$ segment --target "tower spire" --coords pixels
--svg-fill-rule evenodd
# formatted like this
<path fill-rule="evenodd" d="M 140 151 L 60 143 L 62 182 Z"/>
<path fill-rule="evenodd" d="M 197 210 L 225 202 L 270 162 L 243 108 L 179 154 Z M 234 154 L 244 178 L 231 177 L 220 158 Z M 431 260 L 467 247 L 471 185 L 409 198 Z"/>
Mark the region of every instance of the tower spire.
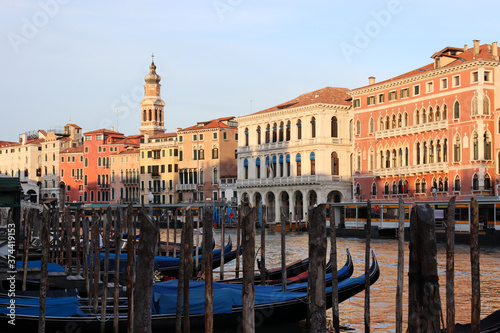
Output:
<path fill-rule="evenodd" d="M 154 53 L 151 54 L 152 61 L 149 67 L 150 71 L 145 77 L 144 92 L 144 98 L 141 102 L 141 125 L 140 130 L 142 134 L 146 134 L 153 135 L 158 133 L 162 133 L 165 131 L 164 124 L 164 108 L 165 104 L 163 100 L 161 100 L 160 91 L 161 83 L 160 85 L 161 77 L 156 72 L 156 66 L 154 63 Z"/>

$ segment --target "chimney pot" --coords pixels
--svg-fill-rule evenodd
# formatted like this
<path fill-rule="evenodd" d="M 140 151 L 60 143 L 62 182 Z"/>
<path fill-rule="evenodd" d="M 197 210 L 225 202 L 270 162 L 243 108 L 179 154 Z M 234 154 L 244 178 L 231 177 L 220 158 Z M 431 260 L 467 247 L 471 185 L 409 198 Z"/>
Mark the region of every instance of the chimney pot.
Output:
<path fill-rule="evenodd" d="M 468 49 L 468 45 L 466 43 L 464 46 L 464 51 L 465 53 Z"/>
<path fill-rule="evenodd" d="M 370 76 L 369 79 L 369 85 L 371 85 L 375 84 L 375 79 L 377 79 L 373 76 Z"/>
<path fill-rule="evenodd" d="M 474 46 L 474 57 L 476 57 L 480 54 L 479 53 L 480 40 L 473 40 Z"/>
<path fill-rule="evenodd" d="M 498 49 L 498 44 L 497 42 L 493 42 L 492 45 L 492 57 L 493 59 L 498 61 L 499 60 Z"/>

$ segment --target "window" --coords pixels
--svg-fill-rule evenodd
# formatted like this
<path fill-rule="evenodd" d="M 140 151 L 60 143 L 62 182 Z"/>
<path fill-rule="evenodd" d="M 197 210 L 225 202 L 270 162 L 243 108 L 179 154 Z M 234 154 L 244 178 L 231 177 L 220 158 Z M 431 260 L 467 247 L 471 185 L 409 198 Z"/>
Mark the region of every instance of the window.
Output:
<path fill-rule="evenodd" d="M 477 96 L 474 96 L 472 99 L 471 103 L 472 111 L 472 115 L 475 116 L 473 115 L 478 115 L 478 100 Z"/>
<path fill-rule="evenodd" d="M 314 138 L 316 137 L 316 126 L 315 117 L 312 117 L 310 122 L 311 124 L 311 137 Z"/>
<path fill-rule="evenodd" d="M 433 91 L 433 82 L 431 81 L 429 82 L 427 82 L 426 85 L 426 92 L 428 93 L 432 93 Z"/>
<path fill-rule="evenodd" d="M 388 100 L 391 101 L 395 100 L 397 99 L 397 95 L 396 91 L 392 91 L 388 93 Z"/>
<path fill-rule="evenodd" d="M 367 104 L 368 106 L 376 104 L 375 103 L 375 96 L 368 96 L 367 99 Z"/>
<path fill-rule="evenodd" d="M 256 160 L 256 178 L 259 179 L 261 178 L 261 161 L 259 157 Z"/>
<path fill-rule="evenodd" d="M 338 155 L 336 152 L 332 152 L 331 157 L 331 175 L 332 175 L 336 176 L 339 175 L 339 162 Z"/>
<path fill-rule="evenodd" d="M 491 136 L 490 138 L 489 132 L 485 132 L 483 136 L 484 157 L 485 160 L 491 160 L 492 158 L 492 147 Z"/>
<path fill-rule="evenodd" d="M 300 153 L 296 155 L 296 162 L 297 176 L 301 176 L 301 157 Z"/>
<path fill-rule="evenodd" d="M 88 158 L 85 158 L 84 166 L 87 167 L 88 167 Z"/>
<path fill-rule="evenodd" d="M 460 85 L 460 75 L 456 75 L 452 77 L 452 87 L 459 87 Z"/>
<path fill-rule="evenodd" d="M 479 178 L 477 174 L 476 173 L 473 175 L 472 184 L 472 190 L 476 190 L 475 191 L 479 190 Z"/>
<path fill-rule="evenodd" d="M 212 150 L 212 159 L 217 159 L 219 158 L 218 149 L 219 148 L 214 147 Z"/>
<path fill-rule="evenodd" d="M 460 142 L 461 140 L 459 134 L 457 134 L 455 138 L 454 147 L 454 162 L 460 162 L 461 158 L 461 149 Z"/>
<path fill-rule="evenodd" d="M 383 94 L 378 94 L 378 103 L 384 103 L 385 101 L 385 94 L 381 93 Z"/>
<path fill-rule="evenodd" d="M 453 108 L 454 119 L 459 119 L 460 117 L 460 103 L 457 101 L 455 101 Z"/>
<path fill-rule="evenodd" d="M 461 181 L 459 175 L 456 175 L 454 182 L 454 191 L 460 191 L 461 187 Z"/>
<path fill-rule="evenodd" d="M 331 137 L 333 138 L 337 138 L 338 136 L 338 124 L 337 117 L 333 116 L 331 119 Z"/>
<path fill-rule="evenodd" d="M 212 184 L 218 184 L 218 171 L 217 167 L 214 167 L 213 169 L 213 173 Z"/>
<path fill-rule="evenodd" d="M 224 131 L 223 134 L 223 139 L 226 140 L 227 140 L 227 132 Z M 237 140 L 237 136 L 235 139 Z"/>
<path fill-rule="evenodd" d="M 183 161 L 183 150 L 179 150 L 179 161 Z"/>
<path fill-rule="evenodd" d="M 310 163 L 311 171 L 311 175 L 315 175 L 315 153 L 313 152 L 311 152 L 310 157 Z"/>
<path fill-rule="evenodd" d="M 485 71 L 484 74 L 484 81 L 487 82 L 491 82 L 492 80 L 491 78 L 492 76 L 490 71 Z"/>
<path fill-rule="evenodd" d="M 374 119 L 372 118 L 370 118 L 369 125 L 369 133 L 374 133 Z"/>
<path fill-rule="evenodd" d="M 290 141 L 291 135 L 291 123 L 292 122 L 288 121 L 286 127 L 286 131 L 284 132 L 286 132 L 285 136 L 286 136 L 285 140 L 288 141 Z"/>
<path fill-rule="evenodd" d="M 215 132 L 213 134 L 213 140 L 217 140 L 218 136 L 218 134 L 219 133 Z"/>
<path fill-rule="evenodd" d="M 256 131 L 257 133 L 257 144 L 260 145 L 261 143 L 261 128 L 262 127 L 258 126 Z"/>
<path fill-rule="evenodd" d="M 474 132 L 472 138 L 473 156 L 473 160 L 477 160 L 479 159 L 478 152 L 479 148 L 478 145 L 478 136 L 477 132 Z"/>
<path fill-rule="evenodd" d="M 371 194 L 372 196 L 376 196 L 377 194 L 377 188 L 376 183 L 372 183 L 372 190 Z"/>
<path fill-rule="evenodd" d="M 478 71 L 473 72 L 471 74 L 472 76 L 471 81 L 474 82 L 478 82 L 479 80 L 479 75 Z"/>
<path fill-rule="evenodd" d="M 409 97 L 409 88 L 404 88 L 400 90 L 400 98 L 405 98 Z"/>
<path fill-rule="evenodd" d="M 486 173 L 484 177 L 484 189 L 486 190 L 490 190 L 491 188 L 491 179 L 488 173 Z"/>
<path fill-rule="evenodd" d="M 414 89 L 413 95 L 416 96 L 420 95 L 420 85 L 416 85 L 412 88 Z"/>
<path fill-rule="evenodd" d="M 441 84 L 441 89 L 447 89 L 448 87 L 448 80 L 447 78 L 443 78 L 443 80 L 442 78 L 440 82 Z"/>
<path fill-rule="evenodd" d="M 198 159 L 200 160 L 204 160 L 204 149 L 202 148 L 201 147 L 198 151 Z"/>
<path fill-rule="evenodd" d="M 490 102 L 489 97 L 485 95 L 483 99 L 483 114 L 485 115 L 489 115 L 490 113 Z"/>
<path fill-rule="evenodd" d="M 302 139 L 302 133 L 301 120 L 299 119 L 296 124 L 297 128 L 297 139 L 300 140 Z"/>
<path fill-rule="evenodd" d="M 179 141 L 179 142 L 183 142 L 183 136 L 181 135 L 178 137 Z"/>
<path fill-rule="evenodd" d="M 360 99 L 358 98 L 359 99 L 354 99 L 353 102 L 353 107 L 355 108 L 359 108 L 360 106 Z"/>
<path fill-rule="evenodd" d="M 357 135 L 361 135 L 361 123 L 359 119 L 356 122 L 356 133 Z"/>
<path fill-rule="evenodd" d="M 193 134 L 192 137 L 192 141 L 197 141 L 197 134 Z"/>
<path fill-rule="evenodd" d="M 248 179 L 248 159 L 244 159 L 243 163 L 244 171 L 244 179 Z"/>

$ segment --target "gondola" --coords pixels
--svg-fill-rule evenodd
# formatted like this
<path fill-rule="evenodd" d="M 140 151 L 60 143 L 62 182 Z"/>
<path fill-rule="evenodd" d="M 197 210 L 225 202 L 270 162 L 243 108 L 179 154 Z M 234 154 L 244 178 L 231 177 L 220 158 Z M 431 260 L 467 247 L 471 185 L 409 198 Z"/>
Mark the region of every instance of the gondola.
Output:
<path fill-rule="evenodd" d="M 255 318 L 259 325 L 280 322 L 300 321 L 306 318 L 308 306 L 307 293 L 299 292 L 279 292 L 280 288 L 272 286 L 256 286 Z M 73 329 L 79 329 L 84 332 L 98 331 L 104 322 L 105 332 L 111 332 L 113 328 L 113 320 L 108 318 L 101 321 L 99 316 L 85 314 L 74 299 L 68 299 L 67 304 L 58 304 L 47 306 L 46 325 L 46 332 L 65 331 L 70 324 Z M 237 326 L 242 323 L 241 285 L 231 285 L 219 283 L 214 283 L 214 327 Z M 175 309 L 177 289 L 177 281 L 173 280 L 160 283 L 154 285 L 154 313 L 152 317 L 152 332 L 161 332 L 175 328 Z M 6 332 L 10 329 L 17 332 L 25 330 L 29 332 L 37 330 L 38 325 L 38 306 L 32 306 L 25 309 L 17 308 L 15 319 L 15 326 L 9 325 L 9 309 L 4 305 L 0 310 L 0 325 Z M 190 321 L 191 327 L 204 327 L 204 282 L 198 281 L 193 281 L 190 285 Z M 366 276 L 362 275 L 354 278 L 349 278 L 339 283 L 339 303 L 364 290 Z M 369 275 L 370 284 L 375 283 L 380 275 L 380 270 L 376 257 L 372 251 L 373 259 Z M 127 332 L 127 314 L 122 314 L 119 319 L 119 328 L 121 332 Z M 332 304 L 332 288 L 328 287 L 326 291 L 326 305 L 329 309 Z M 62 310 L 70 316 L 60 316 Z M 59 316 L 53 316 L 58 312 Z"/>

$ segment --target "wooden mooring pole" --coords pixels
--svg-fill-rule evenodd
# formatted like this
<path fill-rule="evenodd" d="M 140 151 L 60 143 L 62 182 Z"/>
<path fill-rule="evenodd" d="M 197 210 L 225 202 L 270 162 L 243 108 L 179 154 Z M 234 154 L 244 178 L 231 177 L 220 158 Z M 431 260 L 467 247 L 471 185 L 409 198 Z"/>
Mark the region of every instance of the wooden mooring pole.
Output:
<path fill-rule="evenodd" d="M 185 263 L 184 272 L 184 285 L 183 289 L 184 293 L 184 305 L 183 328 L 183 333 L 190 333 L 189 301 L 189 291 L 190 281 L 193 276 L 193 258 L 192 254 L 193 244 L 193 210 L 188 207 L 186 210 L 186 214 L 185 233 L 186 239 L 183 245 L 184 249 L 184 259 Z"/>
<path fill-rule="evenodd" d="M 255 289 L 254 285 L 255 239 L 255 208 L 251 208 L 249 212 L 242 217 L 243 231 L 243 284 L 242 289 L 243 293 L 242 298 L 242 305 L 243 309 L 242 316 L 243 333 L 255 333 Z M 242 216 L 245 210 L 245 205 L 241 205 L 239 215 Z"/>
<path fill-rule="evenodd" d="M 46 306 L 46 296 L 47 276 L 48 274 L 47 269 L 47 265 L 49 257 L 50 240 L 49 235 L 49 227 L 50 219 L 48 209 L 44 208 L 42 220 L 42 249 L 41 266 L 40 287 L 39 310 L 38 333 L 45 333 Z"/>
<path fill-rule="evenodd" d="M 287 287 L 287 282 L 286 261 L 286 237 L 285 233 L 286 229 L 286 220 L 288 216 L 288 212 L 281 212 L 281 257 L 282 279 L 282 291 L 286 291 Z"/>
<path fill-rule="evenodd" d="M 311 209 L 309 214 L 310 218 L 309 231 L 309 264 L 308 269 L 309 273 L 308 292 L 308 310 L 310 319 L 308 322 L 310 323 L 309 332 L 314 333 L 321 333 L 325 332 L 326 324 L 326 294 L 325 290 L 326 268 L 326 250 L 327 246 L 326 229 L 326 223 L 325 206 L 322 204 Z"/>
<path fill-rule="evenodd" d="M 137 277 L 134 292 L 134 333 L 151 333 L 152 317 L 152 292 L 153 286 L 154 264 L 155 249 L 157 244 L 158 230 L 152 218 L 143 206 L 140 212 L 140 229 L 138 249 L 137 268 Z"/>
<path fill-rule="evenodd" d="M 446 324 L 447 333 L 455 333 L 455 308 L 454 285 L 454 256 L 455 234 L 455 202 L 456 198 L 452 197 L 449 201 L 446 219 L 446 320 L 447 326 Z"/>
<path fill-rule="evenodd" d="M 23 274 L 22 291 L 26 291 L 27 275 L 29 255 L 29 251 L 31 236 L 31 232 L 32 218 L 31 220 L 32 215 L 31 210 L 25 210 L 24 216 L 25 226 L 25 237 L 23 247 Z"/>
<path fill-rule="evenodd" d="M 186 240 L 186 231 L 185 233 L 186 224 L 183 224 L 181 235 L 181 240 L 182 246 L 180 247 L 179 262 L 177 289 L 176 310 L 176 314 L 175 329 L 176 333 L 181 333 L 182 331 L 183 316 L 189 316 L 189 306 L 188 311 L 183 313 L 183 296 L 184 280 L 185 276 L 184 272 L 186 259 L 185 260 L 186 252 L 185 248 Z M 186 300 L 189 305 L 189 299 L 186 299 Z M 187 218 L 187 210 L 186 212 L 186 220 Z M 184 304 L 185 307 L 185 301 Z"/>
<path fill-rule="evenodd" d="M 242 205 L 240 205 L 237 211 L 238 211 L 237 222 L 237 231 L 236 229 L 237 235 L 237 247 L 238 251 L 236 256 L 235 271 L 235 277 L 239 279 L 240 265 L 240 254 L 239 250 L 241 242 L 241 236 L 240 238 L 241 231 L 241 227 L 242 221 L 244 214 Z"/>
<path fill-rule="evenodd" d="M 213 239 L 213 212 L 210 206 L 204 210 L 203 229 L 204 246 L 202 255 L 203 257 L 203 261 L 205 284 L 205 333 L 212 333 L 214 329 L 213 322 L 213 279 L 212 256 L 211 246 Z"/>
<path fill-rule="evenodd" d="M 134 333 L 134 296 L 133 289 L 134 285 L 135 265 L 135 241 L 133 229 L 136 229 L 133 225 L 133 211 L 132 204 L 129 204 L 127 211 L 126 219 L 127 223 L 127 269 L 127 294 L 128 302 L 127 306 L 128 314 L 128 333 Z"/>
<path fill-rule="evenodd" d="M 109 252 L 110 254 L 109 241 L 110 228 L 112 221 L 112 215 L 111 208 L 109 205 L 104 216 L 103 229 L 103 240 L 105 251 L 103 277 L 102 276 L 103 284 L 102 282 L 101 305 L 101 332 L 104 333 L 105 331 L 106 321 L 107 293 L 108 285 L 109 263 Z M 119 257 L 115 257 L 115 261 L 119 261 Z"/>
<path fill-rule="evenodd" d="M 478 203 L 476 199 L 472 198 L 471 201 L 471 213 L 470 236 L 471 279 L 472 296 L 471 303 L 471 333 L 478 333 L 480 330 L 480 310 L 481 306 L 480 295 L 480 262 L 479 251 L 478 234 L 479 226 Z"/>
<path fill-rule="evenodd" d="M 227 212 L 225 207 L 222 208 L 221 228 L 221 255 L 220 274 L 220 280 L 224 280 L 224 269 L 225 251 L 224 246 L 225 248 L 225 222 L 224 224 L 227 214 Z"/>
<path fill-rule="evenodd" d="M 81 228 L 81 218 L 82 216 L 80 208 L 78 208 L 75 213 L 75 236 L 76 258 L 76 273 L 79 277 L 81 273 L 81 246 L 80 242 Z"/>
<path fill-rule="evenodd" d="M 330 205 L 330 232 L 331 250 L 330 254 L 332 263 L 332 269 L 331 267 L 332 275 L 332 317 L 333 327 L 336 333 L 339 333 L 340 329 L 339 314 L 338 284 L 338 276 L 337 253 L 336 228 L 335 213 L 334 207 Z"/>
<path fill-rule="evenodd" d="M 396 302 L 396 333 L 403 333 L 403 299 L 404 277 L 404 232 L 405 212 L 405 208 L 403 199 L 399 197 L 398 218 L 398 260 L 397 279 Z"/>
<path fill-rule="evenodd" d="M 266 253 L 266 245 L 265 234 L 266 224 L 265 209 L 263 209 L 263 206 L 261 201 L 260 206 L 260 214 L 262 223 L 261 228 L 261 251 L 260 272 L 260 284 L 265 286 L 267 278 L 266 269 L 266 259 L 265 261 Z"/>
<path fill-rule="evenodd" d="M 365 258 L 365 298 L 364 315 L 364 319 L 365 333 L 370 333 L 370 273 L 369 275 L 370 269 L 370 257 L 371 235 L 371 203 L 369 199 L 367 202 L 367 219 L 365 227 L 366 233 Z"/>
<path fill-rule="evenodd" d="M 114 288 L 113 317 L 113 321 L 114 333 L 119 333 L 119 320 L 118 316 L 119 312 L 119 299 L 120 285 L 119 281 L 120 273 L 120 260 L 122 237 L 122 221 L 125 216 L 125 209 L 117 209 L 116 213 L 115 222 L 115 255 L 114 278 Z"/>

